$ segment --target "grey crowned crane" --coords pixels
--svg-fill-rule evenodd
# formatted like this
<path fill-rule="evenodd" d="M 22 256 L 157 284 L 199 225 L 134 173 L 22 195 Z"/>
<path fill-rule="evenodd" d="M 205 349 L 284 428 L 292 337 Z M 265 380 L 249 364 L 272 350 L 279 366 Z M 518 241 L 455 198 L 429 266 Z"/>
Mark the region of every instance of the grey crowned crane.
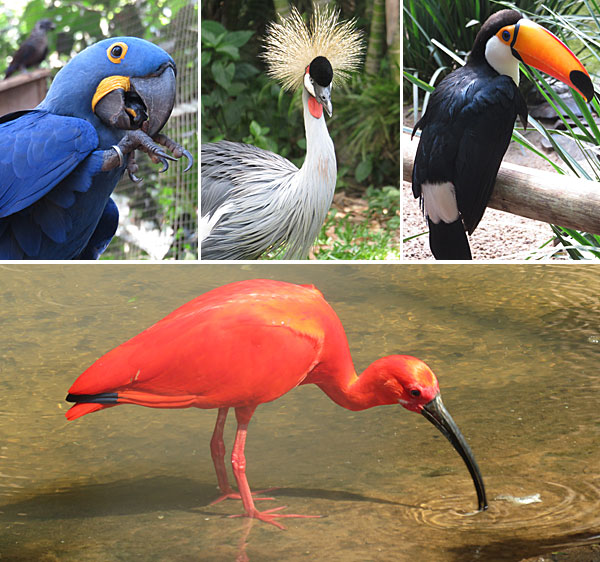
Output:
<path fill-rule="evenodd" d="M 412 187 L 414 196 L 419 197 L 429 224 L 431 250 L 436 259 L 472 259 L 466 232 L 471 234 L 481 220 L 490 197 L 502 159 L 508 147 L 517 114 L 527 126 L 527 106 L 518 88 L 520 60 L 556 78 L 577 91 L 590 102 L 594 96 L 594 89 L 588 73 L 572 52 L 553 34 L 513 10 L 501 10 L 488 18 L 477 35 L 466 65 L 456 70 L 443 79 L 434 92 L 424 115 L 416 125 L 413 134 L 420 128 L 422 132 L 414 163 Z"/>
<path fill-rule="evenodd" d="M 333 143 L 328 133 L 323 110 L 332 116 L 331 88 L 345 80 L 359 65 L 363 48 L 360 31 L 355 30 L 355 21 L 339 22 L 339 11 L 314 6 L 310 24 L 306 26 L 299 12 L 293 7 L 289 17 L 281 19 L 279 24 L 271 23 L 267 30 L 264 57 L 269 75 L 281 83 L 284 89 L 295 90 L 301 87 L 306 141 L 306 157 L 300 169 L 283 157 L 255 146 L 225 141 L 201 145 L 201 218 L 200 225 L 201 259 L 257 259 L 269 251 L 284 251 L 283 259 L 305 259 L 317 237 L 332 202 L 336 181 L 336 159 Z"/>

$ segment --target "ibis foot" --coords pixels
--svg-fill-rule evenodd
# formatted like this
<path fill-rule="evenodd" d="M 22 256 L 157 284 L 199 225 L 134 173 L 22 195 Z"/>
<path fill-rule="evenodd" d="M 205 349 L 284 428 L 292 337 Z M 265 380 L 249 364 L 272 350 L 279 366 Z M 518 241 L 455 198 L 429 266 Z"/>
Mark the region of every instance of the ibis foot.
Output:
<path fill-rule="evenodd" d="M 210 505 L 214 505 L 228 499 L 241 500 L 241 495 L 230 488 L 229 490 L 224 491 L 223 495 L 211 502 Z M 268 492 L 279 489 L 274 487 L 269 489 L 260 490 L 255 492 L 251 492 L 251 495 L 254 501 L 263 500 L 274 500 L 274 497 L 257 497 L 258 494 L 268 493 Z"/>
<path fill-rule="evenodd" d="M 250 513 L 231 515 L 228 518 L 247 517 L 254 518 L 273 525 L 285 531 L 286 528 L 274 519 L 279 518 L 319 518 L 323 516 L 319 515 L 311 515 L 289 514 L 275 513 L 285 508 L 288 506 L 279 506 L 281 507 L 274 508 L 260 512 L 254 508 Z"/>

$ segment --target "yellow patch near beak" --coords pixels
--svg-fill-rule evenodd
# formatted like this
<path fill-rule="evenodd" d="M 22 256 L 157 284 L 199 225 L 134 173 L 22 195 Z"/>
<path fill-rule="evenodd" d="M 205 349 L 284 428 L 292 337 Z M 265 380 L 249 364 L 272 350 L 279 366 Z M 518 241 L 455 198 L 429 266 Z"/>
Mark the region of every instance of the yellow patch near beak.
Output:
<path fill-rule="evenodd" d="M 130 77 L 114 75 L 116 76 L 110 76 L 102 80 L 98 85 L 92 100 L 92 110 L 94 111 L 97 104 L 105 95 L 117 89 L 122 89 L 125 91 L 129 91 L 130 87 Z"/>

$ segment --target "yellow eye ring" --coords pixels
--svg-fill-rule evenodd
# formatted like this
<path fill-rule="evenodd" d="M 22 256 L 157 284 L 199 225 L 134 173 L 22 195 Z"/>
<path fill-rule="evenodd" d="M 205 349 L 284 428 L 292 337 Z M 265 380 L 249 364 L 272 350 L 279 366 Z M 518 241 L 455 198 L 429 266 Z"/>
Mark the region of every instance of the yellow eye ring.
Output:
<path fill-rule="evenodd" d="M 123 42 L 117 42 L 108 47 L 106 52 L 109 59 L 112 63 L 119 64 L 123 60 L 127 52 L 128 48 L 127 44 Z"/>

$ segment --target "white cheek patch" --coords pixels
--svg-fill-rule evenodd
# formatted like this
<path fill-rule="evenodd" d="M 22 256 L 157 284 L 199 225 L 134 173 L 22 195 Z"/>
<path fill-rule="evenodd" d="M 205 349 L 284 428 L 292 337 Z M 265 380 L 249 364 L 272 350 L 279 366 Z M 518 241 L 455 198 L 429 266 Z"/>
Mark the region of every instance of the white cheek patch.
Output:
<path fill-rule="evenodd" d="M 455 221 L 459 218 L 459 213 L 457 205 L 454 185 L 450 182 L 443 182 L 441 183 L 424 183 L 421 187 L 425 213 L 434 224 L 439 224 L 441 220 L 445 223 L 451 223 Z"/>
<path fill-rule="evenodd" d="M 512 54 L 510 46 L 504 43 L 495 35 L 487 41 L 485 49 L 485 57 L 488 63 L 497 72 L 502 75 L 506 75 L 512 78 L 517 86 L 519 83 L 519 62 Z"/>
<path fill-rule="evenodd" d="M 304 76 L 304 86 L 311 96 L 316 97 L 315 92 L 310 75 L 307 71 Z"/>

